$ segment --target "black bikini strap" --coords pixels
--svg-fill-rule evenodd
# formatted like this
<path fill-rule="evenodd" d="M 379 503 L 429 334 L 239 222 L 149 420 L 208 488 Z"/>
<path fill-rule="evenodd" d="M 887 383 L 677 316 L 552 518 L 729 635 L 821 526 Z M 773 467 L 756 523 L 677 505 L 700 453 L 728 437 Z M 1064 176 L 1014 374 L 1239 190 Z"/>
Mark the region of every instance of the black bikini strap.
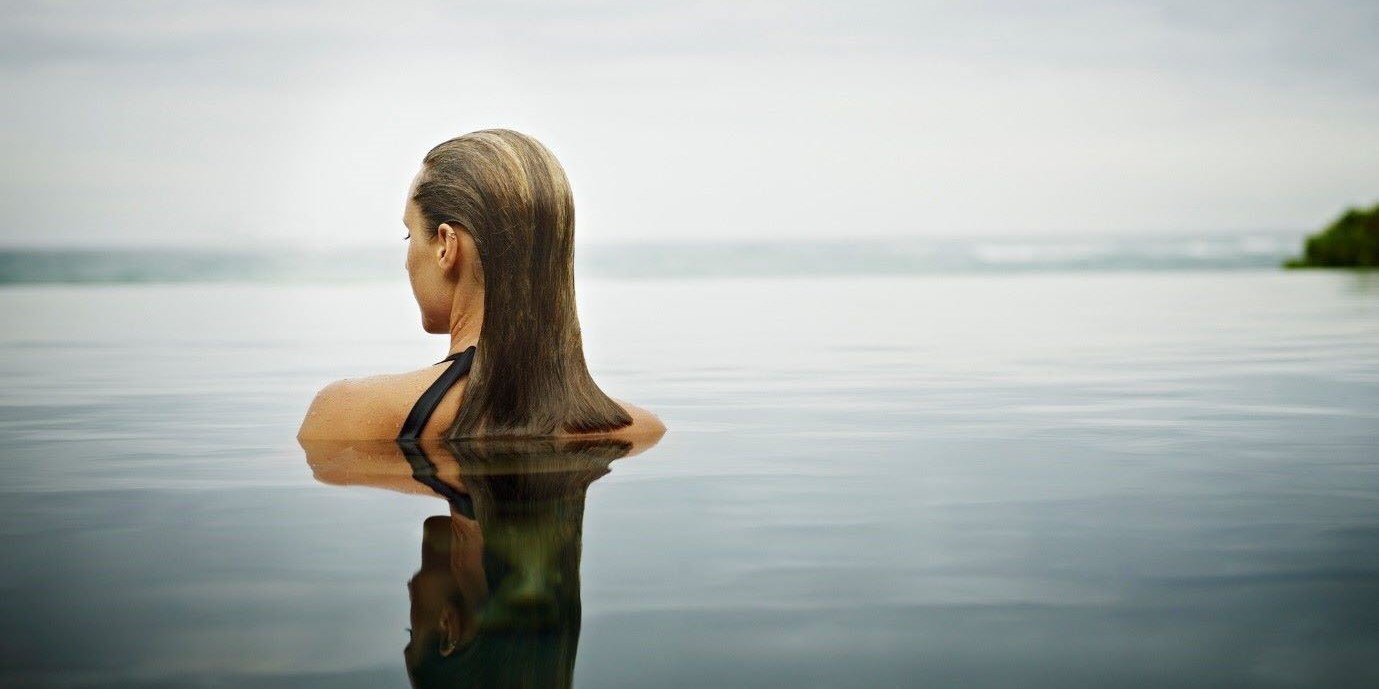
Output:
<path fill-rule="evenodd" d="M 462 352 L 450 355 L 437 364 L 443 363 L 448 360 L 451 364 L 420 397 L 411 410 L 402 427 L 398 440 L 418 440 L 422 431 L 443 396 L 458 380 L 467 374 L 470 369 L 476 350 L 476 346 L 472 346 Z"/>

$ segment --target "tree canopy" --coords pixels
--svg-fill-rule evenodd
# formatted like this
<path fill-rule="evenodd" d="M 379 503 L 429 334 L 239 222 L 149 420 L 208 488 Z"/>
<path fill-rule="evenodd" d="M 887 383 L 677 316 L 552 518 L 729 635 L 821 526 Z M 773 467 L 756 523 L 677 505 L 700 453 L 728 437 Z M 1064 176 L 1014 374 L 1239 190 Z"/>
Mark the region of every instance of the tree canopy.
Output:
<path fill-rule="evenodd" d="M 1302 256 L 1289 260 L 1285 265 L 1289 267 L 1379 267 L 1379 203 L 1371 209 L 1350 208 L 1324 230 L 1311 236 L 1306 240 Z"/>

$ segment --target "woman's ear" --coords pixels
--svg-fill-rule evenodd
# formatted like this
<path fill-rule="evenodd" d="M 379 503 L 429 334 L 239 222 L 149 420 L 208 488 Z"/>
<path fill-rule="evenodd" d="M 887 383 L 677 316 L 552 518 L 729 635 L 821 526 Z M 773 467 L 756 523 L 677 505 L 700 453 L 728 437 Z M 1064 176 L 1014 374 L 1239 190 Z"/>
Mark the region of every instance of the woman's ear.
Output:
<path fill-rule="evenodd" d="M 436 251 L 437 260 L 440 267 L 447 274 L 456 269 L 461 264 L 460 249 L 460 240 L 458 231 L 448 223 L 443 223 L 438 226 L 437 237 L 438 241 Z"/>
<path fill-rule="evenodd" d="M 484 272 L 479 250 L 473 236 L 465 227 L 442 222 L 437 229 L 437 238 L 436 257 L 438 265 L 445 274 L 457 279 L 462 275 L 466 275 L 481 289 L 484 285 Z"/>

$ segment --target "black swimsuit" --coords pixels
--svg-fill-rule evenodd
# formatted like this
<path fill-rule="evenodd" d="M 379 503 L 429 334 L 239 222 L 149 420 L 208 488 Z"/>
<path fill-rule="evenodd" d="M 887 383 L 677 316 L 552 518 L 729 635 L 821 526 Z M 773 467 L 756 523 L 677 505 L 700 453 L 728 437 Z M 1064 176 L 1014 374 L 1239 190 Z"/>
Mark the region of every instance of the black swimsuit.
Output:
<path fill-rule="evenodd" d="M 396 440 L 412 468 L 413 478 L 449 501 L 456 511 L 470 518 L 474 517 L 473 506 L 469 496 L 440 480 L 436 475 L 437 469 L 420 444 L 420 434 L 443 396 L 457 381 L 469 372 L 477 348 L 472 346 L 465 350 L 451 355 L 437 363 L 452 362 L 436 381 L 423 393 L 411 410 Z"/>
<path fill-rule="evenodd" d="M 471 346 L 465 350 L 451 355 L 436 364 L 452 361 L 450 365 L 420 397 L 414 405 L 406 419 L 398 436 L 398 440 L 418 440 L 423 429 L 442 398 L 455 383 L 469 372 L 476 350 L 476 346 Z"/>

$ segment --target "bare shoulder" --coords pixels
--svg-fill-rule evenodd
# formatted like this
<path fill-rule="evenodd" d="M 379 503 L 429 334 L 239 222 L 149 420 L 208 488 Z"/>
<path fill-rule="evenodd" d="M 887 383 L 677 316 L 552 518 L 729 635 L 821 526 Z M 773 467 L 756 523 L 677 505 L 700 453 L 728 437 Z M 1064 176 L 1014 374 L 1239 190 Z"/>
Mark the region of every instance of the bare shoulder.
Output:
<path fill-rule="evenodd" d="M 613 432 L 612 436 L 632 442 L 633 447 L 628 456 L 634 455 L 644 451 L 658 443 L 667 430 L 665 425 L 658 416 L 646 409 L 616 398 L 611 398 L 625 410 L 632 418 L 632 424 Z"/>
<path fill-rule="evenodd" d="M 384 374 L 336 381 L 326 386 L 317 393 L 309 406 L 298 433 L 298 439 L 389 438 L 395 436 L 401 424 L 400 405 L 412 391 L 427 384 L 420 376 L 425 370 L 401 374 Z"/>
<path fill-rule="evenodd" d="M 350 378 L 329 384 L 316 394 L 302 421 L 302 427 L 295 432 L 299 440 L 333 440 L 340 438 L 386 437 L 385 425 L 389 414 L 379 395 L 391 386 L 384 381 L 385 376 L 370 376 L 370 378 Z"/>

